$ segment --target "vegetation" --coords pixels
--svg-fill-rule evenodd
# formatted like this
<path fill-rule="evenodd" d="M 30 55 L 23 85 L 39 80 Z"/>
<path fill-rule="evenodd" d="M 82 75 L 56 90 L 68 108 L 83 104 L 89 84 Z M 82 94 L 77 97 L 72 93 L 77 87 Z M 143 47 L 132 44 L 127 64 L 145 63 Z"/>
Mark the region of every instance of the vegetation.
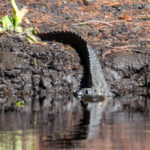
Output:
<path fill-rule="evenodd" d="M 0 23 L 2 26 L 0 28 L 0 33 L 9 32 L 7 31 L 14 32 L 21 34 L 25 34 L 27 39 L 31 42 L 34 42 L 32 41 L 36 42 L 37 40 L 35 36 L 34 37 L 35 31 L 33 27 L 28 28 L 24 30 L 22 27 L 22 26 L 19 25 L 22 21 L 23 20 L 25 15 L 28 11 L 27 7 L 25 7 L 20 10 L 18 8 L 15 2 L 15 0 L 11 0 L 11 2 L 13 9 L 13 18 L 10 16 L 6 15 L 0 19 Z"/>
<path fill-rule="evenodd" d="M 19 101 L 15 103 L 15 106 L 22 107 L 24 107 L 24 101 Z"/>

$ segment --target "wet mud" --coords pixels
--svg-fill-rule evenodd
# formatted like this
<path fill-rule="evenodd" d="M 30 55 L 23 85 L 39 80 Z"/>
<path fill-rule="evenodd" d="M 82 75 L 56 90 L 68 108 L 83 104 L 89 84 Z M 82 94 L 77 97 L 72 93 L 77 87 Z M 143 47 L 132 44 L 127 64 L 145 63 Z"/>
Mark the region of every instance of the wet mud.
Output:
<path fill-rule="evenodd" d="M 122 52 L 124 53 L 119 52 L 118 53 L 112 54 L 111 54 L 108 56 L 103 60 L 106 65 L 105 72 L 107 76 L 109 81 L 111 82 L 112 86 L 121 91 L 127 92 L 126 91 L 130 92 L 148 94 L 148 90 L 150 85 L 150 66 L 149 64 L 150 60 L 150 56 L 149 54 L 134 52 Z"/>
<path fill-rule="evenodd" d="M 70 101 L 75 98 L 73 93 L 80 88 L 80 84 L 83 74 L 83 67 L 80 63 L 80 59 L 75 49 L 69 46 L 66 46 L 56 42 L 43 43 L 39 44 L 30 44 L 25 40 L 23 36 L 19 36 L 15 34 L 9 35 L 2 35 L 0 38 L 0 55 L 1 59 L 0 66 L 0 98 L 1 110 L 5 109 L 5 111 L 9 110 L 18 109 L 15 105 L 17 101 L 24 101 L 28 111 L 28 109 L 39 109 L 46 106 L 50 106 L 56 101 L 63 101 L 65 105 L 65 103 Z M 150 76 L 150 68 L 149 64 L 150 56 L 142 53 L 128 53 L 122 53 L 118 52 L 120 53 L 109 54 L 101 61 L 106 78 L 108 82 L 113 90 L 122 95 L 120 99 L 122 107 L 126 110 L 135 110 L 142 109 L 140 105 L 132 104 L 132 98 L 135 99 L 132 93 L 137 93 L 139 97 L 139 95 L 145 95 L 145 96 L 149 94 Z M 124 95 L 130 95 L 131 100 L 126 103 L 128 96 L 122 97 Z"/>
<path fill-rule="evenodd" d="M 34 44 L 29 44 L 24 38 L 17 35 L 4 35 L 0 37 L 0 53 L 1 57 L 0 70 L 0 87 L 1 95 L 0 93 L 1 102 L 0 100 L 1 105 L 11 105 L 16 102 L 20 100 L 29 101 L 41 101 L 47 97 L 51 96 L 52 97 L 57 95 L 58 99 L 62 97 L 69 97 L 72 93 L 78 89 L 80 85 L 80 81 L 82 77 L 83 70 L 80 64 L 80 60 L 76 52 L 70 47 L 64 46 L 62 50 L 61 44 L 55 43 L 47 44 L 46 46 Z"/>

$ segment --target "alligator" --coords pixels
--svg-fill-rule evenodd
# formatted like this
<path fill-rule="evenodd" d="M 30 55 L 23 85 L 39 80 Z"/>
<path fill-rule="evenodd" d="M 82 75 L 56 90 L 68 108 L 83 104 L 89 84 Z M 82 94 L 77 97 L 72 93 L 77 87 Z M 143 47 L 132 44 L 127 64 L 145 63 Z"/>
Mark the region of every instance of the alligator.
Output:
<path fill-rule="evenodd" d="M 68 44 L 74 48 L 77 52 L 79 54 L 80 60 L 81 65 L 83 65 L 84 71 L 82 79 L 80 85 L 80 89 L 76 92 L 79 97 L 85 94 L 93 96 L 102 95 L 107 97 L 111 96 L 112 98 L 113 94 L 110 90 L 110 88 L 106 81 L 106 80 L 103 73 L 101 65 L 94 51 L 94 50 L 85 40 L 75 33 L 70 31 L 56 31 L 58 32 L 53 31 L 55 32 L 41 33 L 37 33 L 37 36 L 43 41 L 54 41 L 59 42 L 64 44 Z"/>

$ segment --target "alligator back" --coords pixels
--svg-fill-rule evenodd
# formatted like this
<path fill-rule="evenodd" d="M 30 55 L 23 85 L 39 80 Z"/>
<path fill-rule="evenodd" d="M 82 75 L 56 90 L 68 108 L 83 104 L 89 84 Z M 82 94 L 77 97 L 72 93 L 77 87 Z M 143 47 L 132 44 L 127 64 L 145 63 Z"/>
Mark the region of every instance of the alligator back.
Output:
<path fill-rule="evenodd" d="M 93 48 L 89 45 L 87 45 L 88 53 L 89 51 L 90 61 L 90 69 L 92 77 L 92 82 L 93 84 L 92 89 L 96 91 L 97 93 L 97 94 L 101 95 L 101 94 L 106 96 L 107 94 L 107 96 L 110 95 L 110 90 L 109 86 L 106 81 L 104 76 L 102 68 L 95 53 L 94 52 Z"/>

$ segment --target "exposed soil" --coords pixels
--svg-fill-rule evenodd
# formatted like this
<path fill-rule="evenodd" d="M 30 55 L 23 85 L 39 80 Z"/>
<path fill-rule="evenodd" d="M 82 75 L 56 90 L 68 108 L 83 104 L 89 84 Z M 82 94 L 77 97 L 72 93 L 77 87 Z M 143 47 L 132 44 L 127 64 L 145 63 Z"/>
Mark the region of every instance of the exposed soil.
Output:
<path fill-rule="evenodd" d="M 99 0 L 90 3 L 80 0 L 69 1 L 49 0 L 43 0 L 39 1 L 33 0 L 32 2 L 27 0 L 21 1 L 18 0 L 18 4 L 21 8 L 24 4 L 29 6 L 29 12 L 26 17 L 30 20 L 23 23 L 23 27 L 34 26 L 40 32 L 67 30 L 75 32 L 93 46 L 98 57 L 102 65 L 106 78 L 108 82 L 114 90 L 125 95 L 126 92 L 131 93 L 136 93 L 144 95 L 149 95 L 150 81 L 150 33 L 150 19 L 149 15 L 150 9 L 150 2 L 139 0 L 135 2 L 126 0 L 124 2 L 117 0 L 114 3 L 107 1 L 100 2 Z M 83 66 L 80 65 L 80 59 L 76 51 L 69 46 L 54 42 L 50 42 L 46 45 L 42 44 L 31 44 L 22 36 L 13 33 L 11 34 L 5 34 L 0 36 L 0 101 L 1 109 L 5 108 L 9 108 L 14 105 L 17 101 L 22 100 L 26 102 L 38 102 L 42 105 L 47 98 L 49 99 L 48 104 L 43 105 L 48 105 L 54 101 L 60 100 L 66 102 L 73 97 L 73 92 L 80 88 L 79 87 L 83 72 Z M 1 17 L 7 14 L 11 14 L 11 5 L 7 2 L 2 1 L 0 4 L 1 9 L 0 16 Z M 126 102 L 122 103 L 126 105 Z"/>
<path fill-rule="evenodd" d="M 59 95 L 70 95 L 79 88 L 80 82 L 82 75 L 82 67 L 80 64 L 80 59 L 76 55 L 75 51 L 70 47 L 65 47 L 64 46 L 62 50 L 62 45 L 58 43 L 48 44 L 46 46 L 34 44 L 29 44 L 24 38 L 17 35 L 3 35 L 0 39 L 1 65 L 0 66 L 1 71 L 0 74 L 1 78 L 0 80 L 1 98 L 1 102 L 4 103 L 10 101 L 13 103 L 17 102 L 19 100 L 31 101 L 35 100 L 39 100 L 41 101 L 47 97 L 51 95 L 55 95 L 57 92 L 57 96 L 59 99 Z"/>

